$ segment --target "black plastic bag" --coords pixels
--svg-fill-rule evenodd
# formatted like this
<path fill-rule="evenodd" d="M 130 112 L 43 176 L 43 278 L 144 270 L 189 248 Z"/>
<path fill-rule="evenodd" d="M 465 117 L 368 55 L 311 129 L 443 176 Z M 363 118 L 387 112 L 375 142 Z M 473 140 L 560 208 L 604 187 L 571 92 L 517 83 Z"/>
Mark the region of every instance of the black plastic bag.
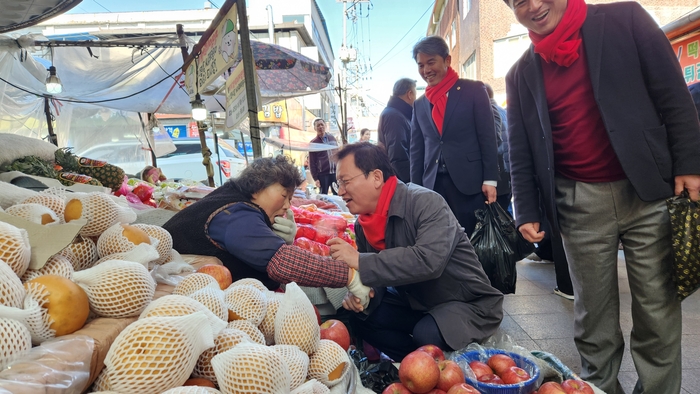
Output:
<path fill-rule="evenodd" d="M 670 215 L 672 231 L 672 243 L 674 263 L 672 269 L 672 276 L 676 286 L 677 298 L 682 301 L 700 288 L 700 202 L 694 202 L 690 200 L 688 194 L 684 191 L 681 195 L 667 199 L 667 205 Z"/>
<path fill-rule="evenodd" d="M 511 216 L 496 203 L 486 205 L 485 209 L 475 211 L 478 221 L 470 240 L 485 272 L 491 281 L 491 285 L 505 294 L 515 293 L 517 274 L 515 266 L 516 262 L 522 259 L 534 251 L 534 245 L 524 239 L 517 229 Z"/>
<path fill-rule="evenodd" d="M 392 383 L 399 382 L 398 370 L 390 360 L 383 360 L 378 363 L 370 363 L 365 355 L 361 350 L 351 347 L 348 353 L 350 358 L 358 369 L 362 386 L 377 393 L 382 393 L 384 389 Z"/>

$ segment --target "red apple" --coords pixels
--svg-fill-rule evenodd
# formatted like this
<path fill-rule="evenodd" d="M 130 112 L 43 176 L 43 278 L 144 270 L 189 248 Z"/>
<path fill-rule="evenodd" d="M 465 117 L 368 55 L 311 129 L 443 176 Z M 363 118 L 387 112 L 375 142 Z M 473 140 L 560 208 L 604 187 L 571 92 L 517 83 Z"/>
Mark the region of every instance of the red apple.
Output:
<path fill-rule="evenodd" d="M 555 382 L 549 382 L 542 384 L 538 390 L 538 394 L 567 394 L 564 390 L 561 385 Z"/>
<path fill-rule="evenodd" d="M 480 376 L 482 376 L 486 374 L 493 374 L 494 372 L 487 364 L 480 361 L 473 361 L 468 364 L 474 373 L 477 379 L 478 380 Z"/>
<path fill-rule="evenodd" d="M 426 352 L 417 350 L 404 357 L 399 366 L 399 380 L 412 392 L 418 394 L 426 393 L 436 387 L 440 376 L 440 371 L 437 364 L 431 355 Z"/>
<path fill-rule="evenodd" d="M 322 323 L 322 321 L 320 313 L 318 309 L 315 305 L 311 305 L 315 308 L 314 309 L 317 319 L 318 323 L 320 326 Z"/>
<path fill-rule="evenodd" d="M 407 388 L 401 383 L 392 383 L 392 384 L 388 386 L 383 390 L 382 394 L 412 394 L 410 390 Z"/>
<path fill-rule="evenodd" d="M 329 319 L 320 325 L 320 339 L 328 339 L 333 341 L 340 345 L 345 351 L 347 351 L 351 343 L 349 331 L 343 322 L 335 319 Z"/>
<path fill-rule="evenodd" d="M 447 394 L 481 394 L 477 389 L 470 385 L 466 383 L 460 383 L 460 384 L 452 386 L 447 392 Z"/>
<path fill-rule="evenodd" d="M 501 378 L 505 384 L 513 384 L 526 381 L 530 379 L 529 373 L 523 369 L 516 366 L 513 366 L 500 375 Z"/>
<path fill-rule="evenodd" d="M 231 273 L 229 269 L 222 265 L 212 264 L 208 264 L 203 266 L 196 270 L 196 272 L 210 275 L 216 279 L 222 291 L 229 287 L 232 282 L 232 277 Z"/>
<path fill-rule="evenodd" d="M 437 388 L 436 388 L 425 394 L 446 394 L 446 392 Z"/>
<path fill-rule="evenodd" d="M 494 354 L 488 359 L 487 363 L 490 368 L 499 376 L 506 371 L 511 367 L 516 365 L 512 358 L 504 354 Z"/>
<path fill-rule="evenodd" d="M 497 375 L 495 374 L 485 374 L 487 375 L 483 375 L 477 380 L 480 382 L 490 384 L 499 385 L 504 384 L 503 380 Z"/>
<path fill-rule="evenodd" d="M 438 346 L 430 344 L 431 345 L 425 345 L 418 348 L 417 351 L 423 351 L 431 355 L 435 360 L 437 362 L 444 360 L 445 360 L 444 354 L 442 350 Z"/>
<path fill-rule="evenodd" d="M 593 390 L 586 382 L 578 380 L 573 379 L 569 379 L 562 382 L 561 386 L 566 394 L 594 394 Z"/>
<path fill-rule="evenodd" d="M 464 383 L 465 379 L 464 374 L 459 366 L 456 362 L 449 360 L 443 360 L 438 363 L 438 367 L 440 371 L 439 379 L 437 384 L 437 388 L 441 390 L 446 391 L 453 386 L 460 383 Z"/>

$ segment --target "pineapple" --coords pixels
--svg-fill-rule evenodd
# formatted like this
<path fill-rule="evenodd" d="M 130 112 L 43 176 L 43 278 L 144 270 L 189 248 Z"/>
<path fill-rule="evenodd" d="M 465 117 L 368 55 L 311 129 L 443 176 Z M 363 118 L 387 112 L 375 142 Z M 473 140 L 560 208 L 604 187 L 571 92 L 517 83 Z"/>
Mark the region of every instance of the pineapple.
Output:
<path fill-rule="evenodd" d="M 62 167 L 66 171 L 74 172 L 87 175 L 99 181 L 103 186 L 111 188 L 114 193 L 121 188 L 126 173 L 119 167 L 108 163 L 104 161 L 95 160 L 83 157 L 79 157 L 71 153 L 71 148 L 61 148 L 56 150 L 55 155 L 56 163 Z"/>

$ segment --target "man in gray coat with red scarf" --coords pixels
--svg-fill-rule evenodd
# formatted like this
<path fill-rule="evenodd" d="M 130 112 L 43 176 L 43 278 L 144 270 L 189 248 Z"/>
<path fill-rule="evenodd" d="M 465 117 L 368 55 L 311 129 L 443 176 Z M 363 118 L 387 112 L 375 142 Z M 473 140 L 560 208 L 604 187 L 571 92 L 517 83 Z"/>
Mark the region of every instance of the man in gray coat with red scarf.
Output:
<path fill-rule="evenodd" d="M 542 240 L 538 203 L 541 196 L 552 225 L 561 233 L 574 287 L 574 340 L 582 360 L 581 377 L 591 381 L 608 394 L 623 394 L 618 375 L 624 352 L 624 339 L 620 324 L 620 300 L 617 271 L 618 242 L 622 242 L 631 296 L 632 328 L 629 348 L 639 377 L 633 394 L 679 394 L 681 387 L 681 308 L 671 279 L 672 251 L 670 218 L 664 200 L 687 189 L 692 200 L 698 200 L 700 185 L 700 123 L 674 53 L 661 29 L 637 2 L 588 5 L 582 0 L 505 0 L 514 12 L 517 20 L 528 29 L 533 45 L 512 68 L 506 77 L 512 184 L 519 231 L 532 243 Z"/>
<path fill-rule="evenodd" d="M 388 157 L 382 148 L 369 143 L 358 143 L 345 146 L 338 152 L 337 177 L 339 192 L 351 213 L 360 214 L 355 226 L 358 251 L 338 238 L 329 241 L 332 257 L 359 271 L 363 283 L 373 288 L 371 299 L 348 294 L 343 302 L 344 307 L 354 312 L 351 321 L 354 333 L 398 362 L 407 354 L 422 345 L 433 344 L 445 350 L 460 349 L 472 342 L 485 340 L 497 330 L 503 317 L 502 305 L 503 295 L 491 286 L 466 235 L 442 197 L 435 192 L 414 184 L 405 184 L 396 178 Z"/>

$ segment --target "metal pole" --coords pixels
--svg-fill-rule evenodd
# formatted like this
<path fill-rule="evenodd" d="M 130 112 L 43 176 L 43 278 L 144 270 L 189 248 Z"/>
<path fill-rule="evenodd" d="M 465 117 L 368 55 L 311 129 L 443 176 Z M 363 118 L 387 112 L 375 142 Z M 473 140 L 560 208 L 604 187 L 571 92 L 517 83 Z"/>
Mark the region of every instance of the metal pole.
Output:
<path fill-rule="evenodd" d="M 262 151 L 259 122 L 258 117 L 258 107 L 257 96 L 255 86 L 256 81 L 255 76 L 255 66 L 253 61 L 252 50 L 250 43 L 249 31 L 245 1 L 239 0 L 235 2 L 238 8 L 239 29 L 242 60 L 244 67 L 244 73 L 247 99 L 250 130 L 254 159 L 256 159 L 262 156 Z"/>
<path fill-rule="evenodd" d="M 44 109 L 47 121 L 47 126 L 49 135 L 49 139 L 51 143 L 58 147 L 57 138 L 56 134 L 54 133 L 53 126 L 53 121 L 52 116 L 50 110 L 49 97 L 44 97 Z"/>

